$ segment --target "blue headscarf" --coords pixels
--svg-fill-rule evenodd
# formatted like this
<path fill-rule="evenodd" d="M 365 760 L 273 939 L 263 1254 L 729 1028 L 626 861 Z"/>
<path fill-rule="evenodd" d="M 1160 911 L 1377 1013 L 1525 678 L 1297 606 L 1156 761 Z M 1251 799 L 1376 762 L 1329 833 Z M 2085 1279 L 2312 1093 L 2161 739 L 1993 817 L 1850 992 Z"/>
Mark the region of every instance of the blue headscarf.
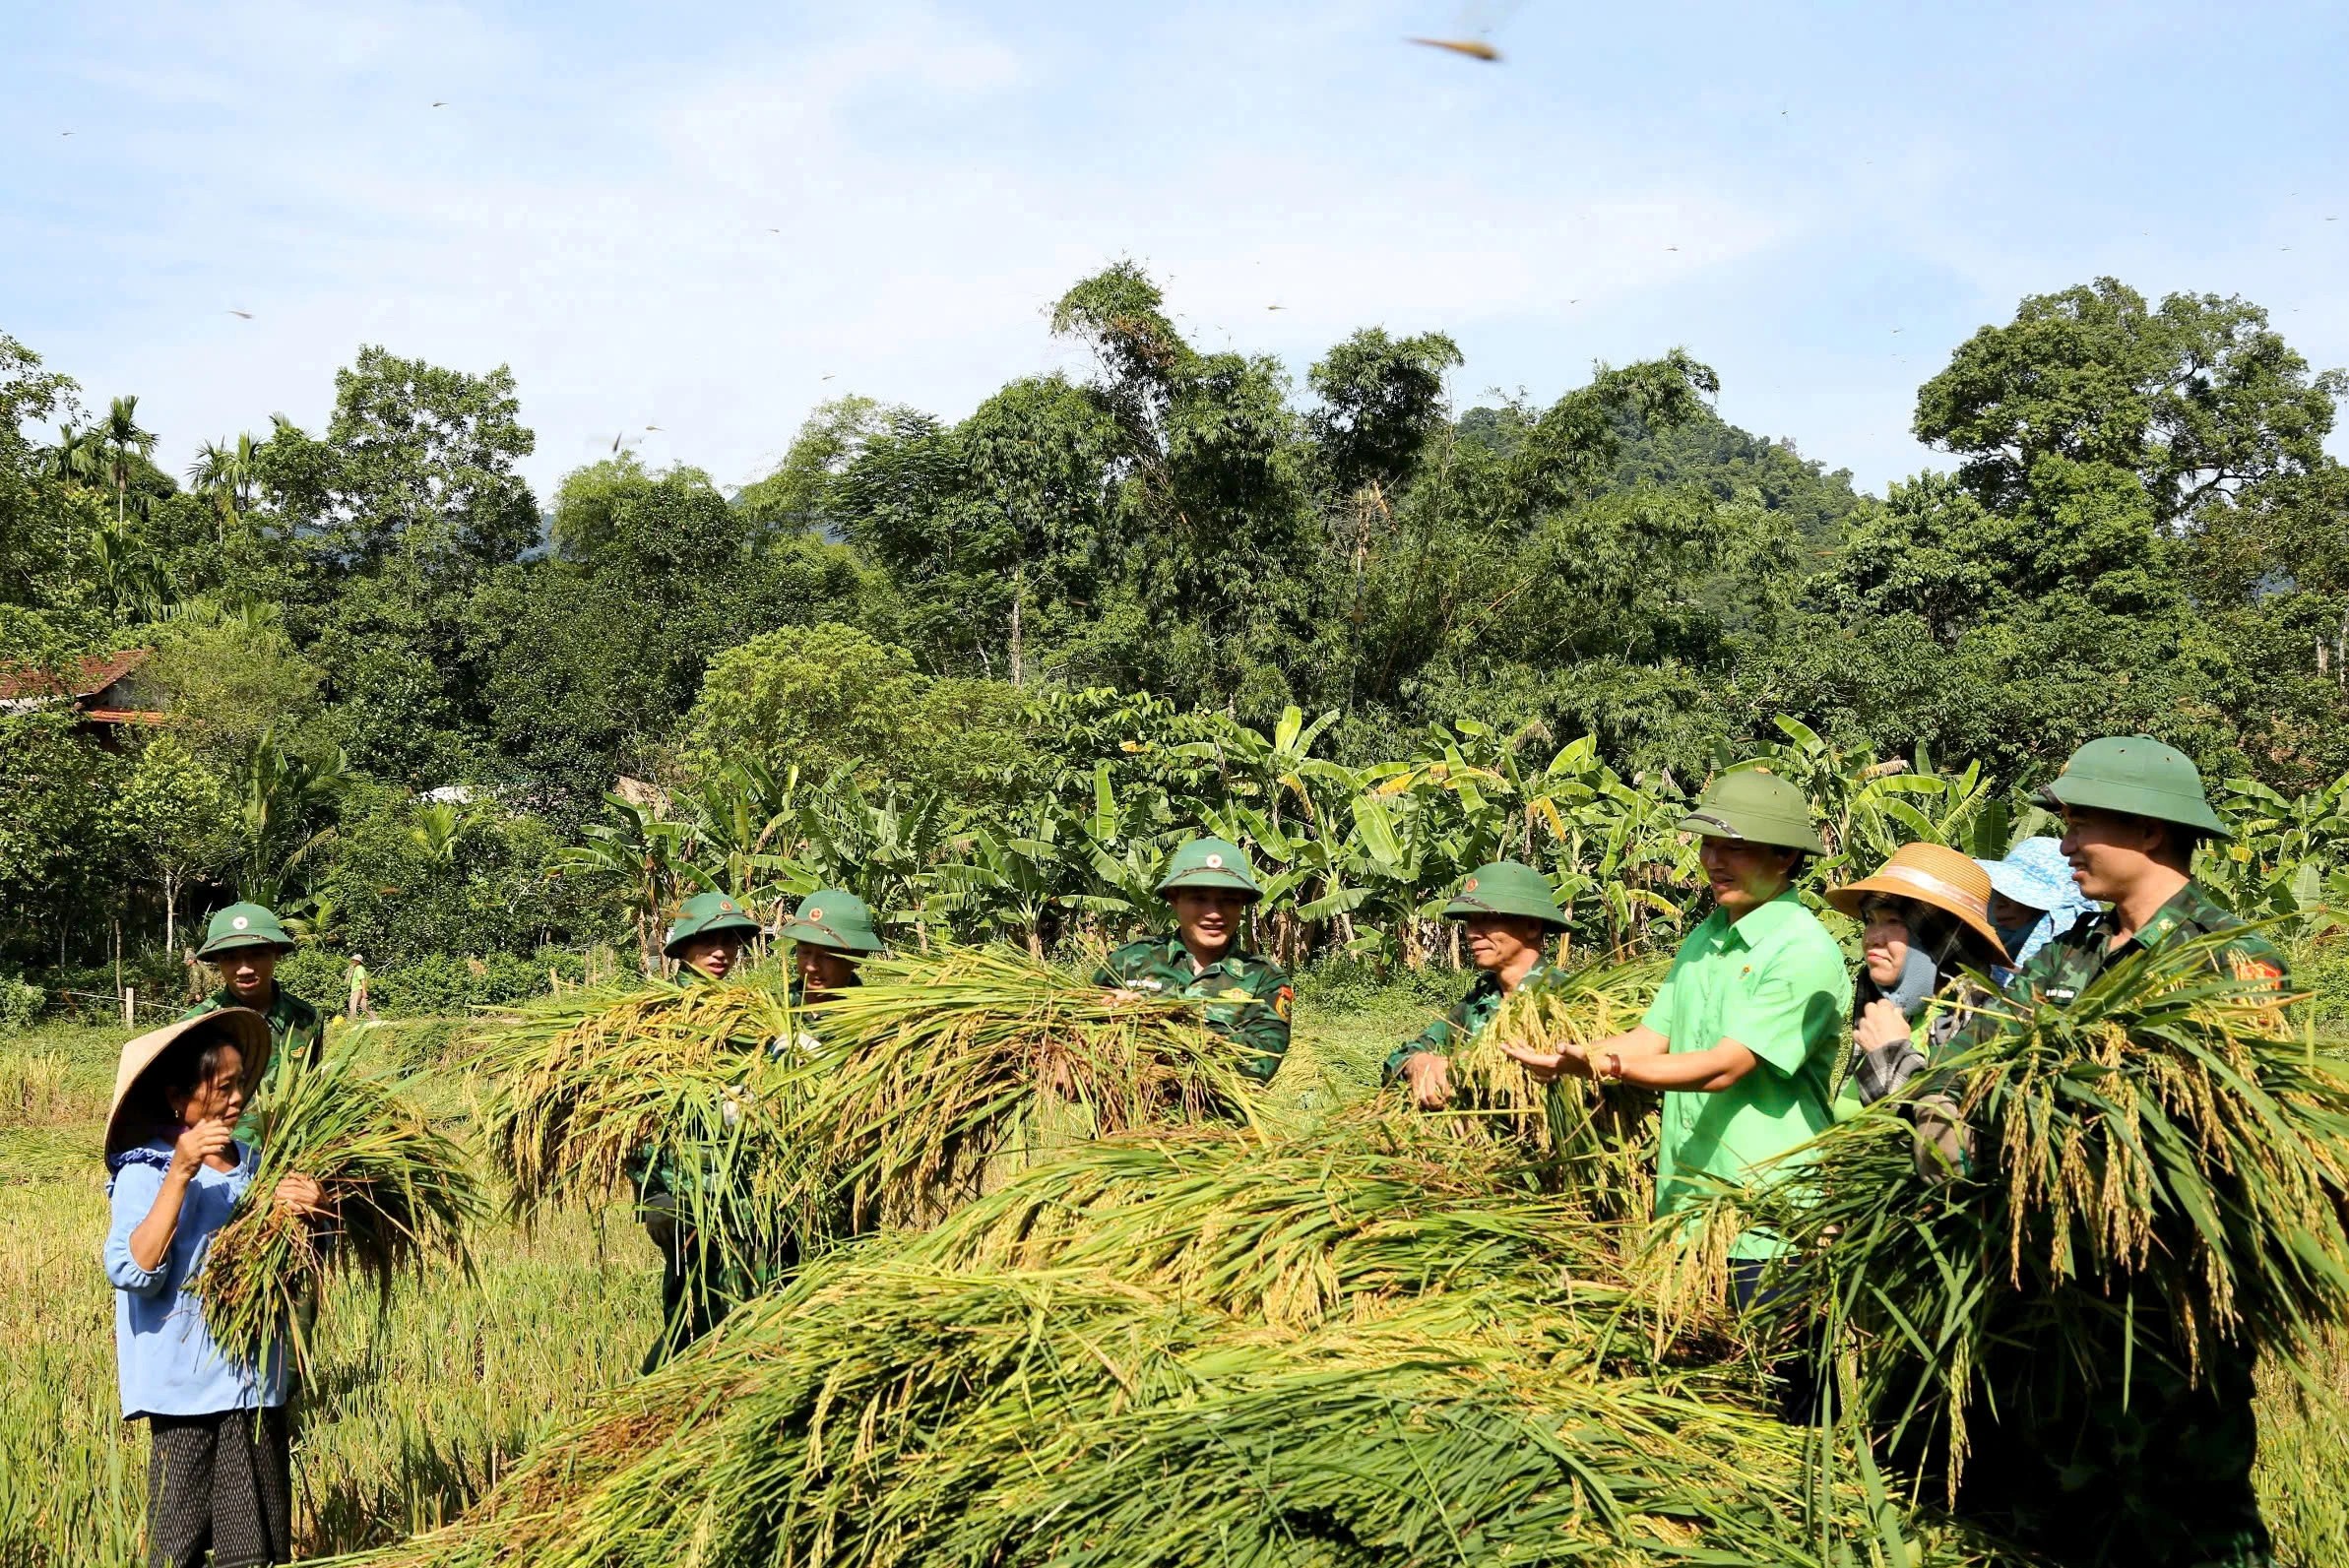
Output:
<path fill-rule="evenodd" d="M 2043 912 L 2034 924 L 2016 929 L 2001 929 L 2000 935 L 2015 971 L 2050 941 L 2071 930 L 2081 918 L 2100 908 L 2081 894 L 2057 837 L 2041 836 L 2027 839 L 2012 847 L 2003 860 L 1976 860 L 1992 880 L 1994 890 L 2018 904 Z"/>

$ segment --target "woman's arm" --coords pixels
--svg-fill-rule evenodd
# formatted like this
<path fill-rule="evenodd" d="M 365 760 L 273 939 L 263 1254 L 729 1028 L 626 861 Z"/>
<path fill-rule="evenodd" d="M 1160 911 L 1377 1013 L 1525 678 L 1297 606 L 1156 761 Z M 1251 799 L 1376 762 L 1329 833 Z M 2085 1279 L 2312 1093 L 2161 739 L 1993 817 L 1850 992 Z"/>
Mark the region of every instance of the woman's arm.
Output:
<path fill-rule="evenodd" d="M 129 1232 L 126 1241 L 126 1260 L 143 1275 L 159 1275 L 174 1234 L 189 1184 L 206 1159 L 225 1152 L 233 1143 L 233 1130 L 229 1121 L 209 1118 L 185 1130 L 175 1144 L 171 1160 L 148 1213 Z"/>
<path fill-rule="evenodd" d="M 117 1288 L 142 1296 L 157 1294 L 164 1282 L 167 1248 L 186 1190 L 185 1180 L 175 1181 L 150 1164 L 126 1164 L 114 1177 L 110 1199 L 111 1222 L 102 1256 L 109 1283 Z M 159 1215 L 162 1221 L 159 1242 L 152 1232 Z"/>

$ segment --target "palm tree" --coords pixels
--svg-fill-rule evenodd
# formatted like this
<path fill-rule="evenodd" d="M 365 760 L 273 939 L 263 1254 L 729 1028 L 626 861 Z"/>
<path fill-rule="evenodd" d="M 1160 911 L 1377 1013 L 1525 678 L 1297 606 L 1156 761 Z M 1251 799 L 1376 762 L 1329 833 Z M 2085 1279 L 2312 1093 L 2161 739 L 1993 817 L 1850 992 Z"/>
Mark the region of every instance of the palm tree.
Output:
<path fill-rule="evenodd" d="M 242 432 L 232 444 L 206 442 L 200 447 L 197 460 L 186 472 L 191 489 L 213 501 L 224 533 L 224 525 L 237 520 L 249 504 L 257 478 L 258 457 L 262 444 L 249 432 Z"/>
<path fill-rule="evenodd" d="M 103 467 L 101 439 L 96 428 L 81 429 L 69 422 L 60 426 L 59 442 L 47 451 L 47 466 L 51 476 L 74 483 L 94 486 L 99 482 Z"/>
<path fill-rule="evenodd" d="M 158 435 L 139 426 L 136 415 L 137 395 L 129 395 L 112 399 L 107 415 L 95 431 L 105 473 L 117 491 L 117 531 L 123 527 L 126 508 L 127 483 L 134 471 L 131 458 L 149 459 L 158 441 Z"/>

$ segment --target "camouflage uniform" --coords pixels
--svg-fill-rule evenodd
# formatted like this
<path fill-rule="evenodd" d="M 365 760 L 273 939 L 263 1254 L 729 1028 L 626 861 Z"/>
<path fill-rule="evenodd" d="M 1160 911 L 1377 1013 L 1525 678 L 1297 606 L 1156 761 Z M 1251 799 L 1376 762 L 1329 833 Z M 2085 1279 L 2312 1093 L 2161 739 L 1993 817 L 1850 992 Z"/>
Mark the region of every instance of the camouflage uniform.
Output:
<path fill-rule="evenodd" d="M 629 1173 L 637 1189 L 638 1214 L 663 1258 L 661 1333 L 641 1365 L 648 1373 L 715 1328 L 734 1305 L 762 1289 L 797 1263 L 795 1240 L 770 1268 L 755 1268 L 707 1240 L 695 1230 L 697 1175 L 681 1165 L 674 1149 L 644 1150 L 631 1161 Z M 727 895 L 708 891 L 686 901 L 665 937 L 664 955 L 678 960 L 697 938 L 730 934 L 742 941 L 759 934 L 759 923 Z M 708 979 L 689 965 L 679 974 L 686 983 Z M 779 1039 L 767 1043 L 770 1054 L 780 1054 L 791 1042 Z M 794 1010 L 801 999 L 794 983 L 789 997 Z"/>
<path fill-rule="evenodd" d="M 1271 1079 L 1290 1044 L 1293 987 L 1281 965 L 1241 950 L 1237 943 L 1223 958 L 1199 970 L 1177 934 L 1134 941 L 1113 951 L 1094 977 L 1094 984 L 1164 996 L 1206 1001 L 1205 1022 L 1210 1029 L 1253 1053 L 1242 1069 L 1260 1083 Z"/>
<path fill-rule="evenodd" d="M 1471 1043 L 1488 1026 L 1507 996 L 1494 973 L 1482 971 L 1460 1001 L 1443 1017 L 1429 1023 L 1419 1035 L 1393 1051 L 1385 1061 L 1381 1080 L 1389 1085 L 1401 1079 L 1408 1057 L 1424 1052 L 1447 1056 Z M 1520 981 L 1520 988 L 1536 985 L 1552 972 L 1547 961 L 1541 961 Z"/>
<path fill-rule="evenodd" d="M 1989 1396 L 1973 1418 L 1960 1510 L 2059 1563 L 2083 1567 L 2266 1568 L 2273 1561 L 2252 1475 L 2256 1441 L 2252 1353 L 2240 1345 L 2205 1345 L 2197 1379 L 2189 1379 L 2183 1348 L 2165 1347 L 2140 1317 L 2134 1361 L 2125 1363 L 2125 1334 L 2116 1324 L 2106 1345 L 2084 1347 L 2076 1358 L 1991 1335 L 1997 1348 L 1980 1373 Z M 2110 911 L 2089 919 L 2037 952 L 2013 982 L 2056 1004 L 2067 1003 L 2107 969 L 2139 951 L 2243 925 L 2190 882 L 2126 942 L 2110 947 L 2119 916 Z M 2225 952 L 2238 976 L 2290 985 L 2283 955 L 2256 932 L 2245 931 Z M 1952 1052 L 1968 1048 L 1970 1030 L 1953 1041 Z"/>

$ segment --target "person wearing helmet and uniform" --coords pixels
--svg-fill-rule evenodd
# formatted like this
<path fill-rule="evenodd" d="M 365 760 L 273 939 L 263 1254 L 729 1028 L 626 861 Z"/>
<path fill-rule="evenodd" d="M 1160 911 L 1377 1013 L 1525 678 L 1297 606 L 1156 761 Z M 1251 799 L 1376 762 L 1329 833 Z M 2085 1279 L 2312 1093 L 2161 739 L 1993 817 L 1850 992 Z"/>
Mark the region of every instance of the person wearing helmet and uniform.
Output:
<path fill-rule="evenodd" d="M 1783 779 L 1749 768 L 1717 778 L 1678 826 L 1694 835 L 1716 908 L 1681 944 L 1659 992 L 1638 1027 L 1583 1048 L 1542 1053 L 1505 1041 L 1502 1048 L 1543 1081 L 1568 1070 L 1662 1093 L 1656 1195 L 1658 1219 L 1697 1205 L 1718 1183 L 1742 1184 L 1830 1125 L 1830 1084 L 1845 1041 L 1852 990 L 1841 948 L 1796 895 L 1795 883 L 1807 856 L 1823 851 L 1802 792 Z M 1766 1264 L 1785 1244 L 1757 1228 L 1748 1228 L 1732 1247 L 1732 1280 L 1740 1307 L 1751 1301 Z"/>
<path fill-rule="evenodd" d="M 1547 945 L 1568 927 L 1547 878 L 1531 865 L 1502 859 L 1470 871 L 1441 912 L 1444 918 L 1462 922 L 1471 959 L 1481 973 L 1447 1015 L 1429 1024 L 1420 1035 L 1391 1054 L 1384 1065 L 1384 1082 L 1405 1084 L 1417 1105 L 1436 1109 L 1450 1100 L 1450 1055 L 1482 1035 L 1508 995 L 1547 972 Z"/>
<path fill-rule="evenodd" d="M 318 1009 L 278 984 L 275 972 L 280 962 L 294 951 L 295 943 L 273 911 L 258 904 L 238 902 L 213 914 L 197 957 L 214 968 L 222 979 L 221 988 L 182 1014 L 182 1022 L 230 1008 L 248 1008 L 267 1019 L 272 1038 L 266 1076 L 252 1089 L 235 1129 L 235 1138 L 249 1144 L 257 1140 L 259 1107 L 296 1062 L 314 1066 L 323 1054 L 324 1025 Z"/>
<path fill-rule="evenodd" d="M 808 895 L 782 926 L 782 938 L 794 944 L 794 980 L 792 989 L 792 1002 L 820 1001 L 859 983 L 858 963 L 885 951 L 868 906 L 853 894 L 838 888 L 822 888 Z"/>
<path fill-rule="evenodd" d="M 707 979 L 722 980 L 740 965 L 743 948 L 762 931 L 760 925 L 731 895 L 707 891 L 686 900 L 667 933 L 663 947 L 664 956 L 679 964 L 682 969 Z"/>
<path fill-rule="evenodd" d="M 748 1287 L 701 1239 L 684 1215 L 687 1207 L 675 1161 L 666 1154 L 656 1160 L 641 1155 L 633 1172 L 638 1190 L 638 1216 L 662 1256 L 662 1330 L 642 1365 L 647 1373 L 714 1328 Z M 762 930 L 760 924 L 731 895 L 708 891 L 685 901 L 665 936 L 664 956 L 679 964 L 682 978 L 717 984 L 739 967 L 743 947 Z"/>
<path fill-rule="evenodd" d="M 1241 937 L 1249 909 L 1262 895 L 1242 850 L 1227 841 L 1204 837 L 1177 848 L 1155 891 L 1170 905 L 1176 926 L 1170 934 L 1130 942 L 1111 952 L 1093 979 L 1096 984 L 1133 993 L 1203 1001 L 1207 1028 L 1240 1045 L 1248 1053 L 1241 1069 L 1260 1083 L 1271 1080 L 1290 1044 L 1293 987 L 1280 965 L 1247 951 Z"/>
<path fill-rule="evenodd" d="M 2197 1347 L 2164 1344 L 2165 1328 L 2138 1316 L 2133 1337 L 2116 1323 L 2110 1345 L 2057 1347 L 1993 1336 L 1998 1352 L 1979 1374 L 1994 1397 L 1977 1403 L 1958 1508 L 2056 1564 L 2253 1568 L 2274 1560 L 2252 1476 L 2256 1438 L 2252 1354 L 2240 1344 L 2210 1337 Z M 2109 905 L 2051 940 L 2023 965 L 2009 991 L 2063 1007 L 2110 968 L 2138 953 L 2205 935 L 2235 932 L 2216 960 L 2239 979 L 2288 992 L 2286 961 L 2274 946 L 2213 901 L 2191 878 L 2191 857 L 2199 842 L 2232 836 L 2207 802 L 2198 769 L 2177 749 L 2143 735 L 2095 739 L 2080 747 L 2039 797 L 2063 815 L 2062 848 L 2082 897 Z M 1962 1087 L 1938 1086 L 1916 1102 L 1920 1163 L 1931 1172 L 1957 1177 L 1970 1172 L 1974 1141 L 1961 1118 Z M 2199 1238 L 2182 1234 L 2153 1243 L 2188 1250 Z M 1975 1043 L 1970 1029 L 1951 1042 L 1952 1056 Z"/>

